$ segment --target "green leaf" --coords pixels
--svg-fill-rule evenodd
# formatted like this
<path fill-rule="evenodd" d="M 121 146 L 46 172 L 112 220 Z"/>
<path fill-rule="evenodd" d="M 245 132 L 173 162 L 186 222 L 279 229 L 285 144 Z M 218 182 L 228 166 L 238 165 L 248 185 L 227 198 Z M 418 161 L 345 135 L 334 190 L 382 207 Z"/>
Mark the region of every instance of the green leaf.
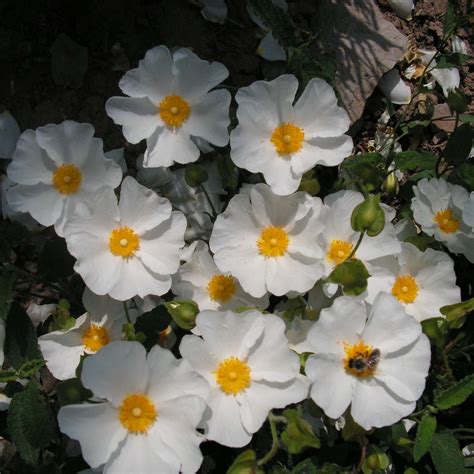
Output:
<path fill-rule="evenodd" d="M 0 370 L 0 383 L 5 383 L 15 381 L 19 378 L 17 373 L 15 369 L 11 369 L 7 370 Z"/>
<path fill-rule="evenodd" d="M 451 110 L 459 114 L 464 113 L 467 109 L 469 103 L 467 98 L 465 94 L 459 89 L 451 89 L 448 93 L 447 102 Z"/>
<path fill-rule="evenodd" d="M 285 429 L 281 435 L 282 442 L 290 454 L 298 454 L 306 448 L 319 448 L 321 444 L 319 438 L 317 438 L 310 424 L 303 418 L 299 416 L 297 410 L 288 409 L 283 412 L 283 416 L 287 417 L 288 423 Z"/>
<path fill-rule="evenodd" d="M 71 404 L 79 404 L 85 401 L 93 396 L 92 392 L 84 387 L 81 382 L 79 378 L 73 378 L 58 383 L 55 388 L 59 404 L 63 406 Z"/>
<path fill-rule="evenodd" d="M 430 318 L 425 320 L 421 322 L 423 331 L 437 348 L 442 349 L 445 344 L 448 328 L 448 324 L 444 318 Z"/>
<path fill-rule="evenodd" d="M 474 123 L 474 115 L 472 114 L 463 114 L 459 115 L 459 120 L 462 122 L 470 123 Z"/>
<path fill-rule="evenodd" d="M 407 171 L 424 170 L 434 170 L 436 164 L 437 158 L 433 153 L 426 151 L 406 151 L 394 154 L 395 166 L 397 168 L 403 172 Z"/>
<path fill-rule="evenodd" d="M 436 430 L 437 421 L 435 417 L 430 415 L 424 415 L 420 422 L 418 426 L 417 431 L 413 453 L 414 462 L 418 462 L 422 457 L 422 456 L 428 452 L 431 444 L 432 438 Z"/>
<path fill-rule="evenodd" d="M 222 187 L 229 190 L 233 191 L 238 187 L 239 179 L 239 174 L 238 169 L 233 162 L 229 156 L 222 157 L 221 155 L 217 160 L 218 169 L 222 183 Z"/>
<path fill-rule="evenodd" d="M 435 398 L 434 403 L 439 410 L 445 410 L 457 405 L 461 404 L 466 401 L 469 396 L 474 393 L 474 375 L 472 374 L 466 377 L 457 383 L 453 386 L 441 393 Z"/>
<path fill-rule="evenodd" d="M 364 264 L 359 260 L 353 258 L 345 261 L 337 266 L 328 277 L 329 281 L 333 283 L 336 283 L 342 286 L 344 294 L 353 296 L 357 296 L 366 290 L 367 286 L 367 280 L 370 276 Z"/>
<path fill-rule="evenodd" d="M 22 365 L 18 371 L 19 377 L 20 378 L 26 378 L 30 377 L 38 372 L 46 363 L 46 361 L 42 359 L 34 359 L 26 362 Z"/>
<path fill-rule="evenodd" d="M 16 369 L 20 369 L 25 362 L 37 359 L 43 359 L 38 347 L 36 331 L 29 317 L 23 308 L 18 304 L 13 301 L 7 319 L 5 345 L 5 354 L 12 366 Z"/>
<path fill-rule="evenodd" d="M 311 457 L 305 460 L 296 465 L 294 469 L 292 470 L 292 474 L 316 474 L 318 473 L 318 469 L 315 464 Z"/>
<path fill-rule="evenodd" d="M 44 401 L 35 382 L 30 382 L 27 386 L 25 390 L 14 395 L 10 404 L 7 417 L 7 425 L 8 431 L 22 459 L 28 464 L 37 466 L 41 448 L 47 447 L 52 441 L 54 436 L 54 422 L 49 408 Z"/>
<path fill-rule="evenodd" d="M 446 316 L 446 320 L 449 322 L 455 321 L 461 318 L 474 311 L 474 298 L 458 303 L 441 307 L 440 310 L 441 313 Z"/>
<path fill-rule="evenodd" d="M 62 278 L 65 278 L 73 274 L 73 267 L 75 260 L 70 254 L 67 248 L 65 239 L 55 236 L 47 241 L 43 248 L 38 264 L 38 272 L 47 279 L 53 281 L 57 281 Z"/>
<path fill-rule="evenodd" d="M 248 0 L 248 5 L 253 11 L 263 22 L 266 27 L 270 30 L 277 41 L 284 47 L 294 46 L 298 43 L 296 35 L 297 30 L 290 16 L 280 8 L 274 5 L 271 0 Z"/>
<path fill-rule="evenodd" d="M 1 267 L 0 270 L 0 319 L 6 320 L 10 307 L 13 297 L 13 292 L 14 284 L 16 280 L 16 274 L 15 270 L 11 267 Z"/>
<path fill-rule="evenodd" d="M 474 191 L 474 165 L 471 163 L 463 163 L 457 170 L 459 177 L 463 180 L 466 185 L 466 186 L 470 191 Z"/>
<path fill-rule="evenodd" d="M 264 474 L 264 471 L 258 467 L 256 458 L 256 454 L 254 450 L 249 449 L 241 453 L 237 456 L 232 464 L 227 471 L 227 474 Z"/>
<path fill-rule="evenodd" d="M 458 442 L 451 432 L 446 431 L 441 433 L 435 433 L 433 436 L 430 451 L 432 460 L 438 474 L 461 474 L 465 473 L 463 457 Z"/>
<path fill-rule="evenodd" d="M 461 53 L 452 53 L 448 55 L 440 55 L 436 65 L 435 69 L 446 69 L 459 67 L 471 59 L 472 56 Z"/>
<path fill-rule="evenodd" d="M 453 34 L 457 27 L 457 19 L 453 6 L 449 3 L 448 2 L 448 7 L 444 18 L 443 27 L 443 37 L 446 38 Z"/>
<path fill-rule="evenodd" d="M 471 126 L 465 123 L 456 128 L 449 138 L 446 146 L 443 152 L 443 157 L 449 162 L 455 164 L 462 164 L 468 157 L 472 147 L 473 133 Z"/>

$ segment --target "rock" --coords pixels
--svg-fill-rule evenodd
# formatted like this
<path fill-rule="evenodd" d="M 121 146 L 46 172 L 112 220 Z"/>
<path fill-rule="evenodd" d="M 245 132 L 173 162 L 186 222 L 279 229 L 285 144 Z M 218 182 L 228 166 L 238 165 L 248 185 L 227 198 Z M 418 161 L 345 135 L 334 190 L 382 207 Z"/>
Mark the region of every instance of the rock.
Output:
<path fill-rule="evenodd" d="M 434 110 L 432 118 L 432 126 L 437 129 L 442 130 L 449 133 L 453 132 L 455 127 L 455 117 L 451 113 L 449 106 L 445 103 L 434 105 Z"/>
<path fill-rule="evenodd" d="M 391 23 L 385 20 L 374 0 L 348 0 L 343 2 L 336 0 L 318 0 L 314 28 L 319 34 L 318 41 L 314 51 L 315 55 L 329 52 L 333 55 L 337 70 L 335 80 L 335 84 L 342 102 L 353 122 L 360 118 L 364 109 L 366 100 L 372 93 L 382 75 L 391 70 L 403 56 L 407 41 L 407 37 L 396 29 Z"/>

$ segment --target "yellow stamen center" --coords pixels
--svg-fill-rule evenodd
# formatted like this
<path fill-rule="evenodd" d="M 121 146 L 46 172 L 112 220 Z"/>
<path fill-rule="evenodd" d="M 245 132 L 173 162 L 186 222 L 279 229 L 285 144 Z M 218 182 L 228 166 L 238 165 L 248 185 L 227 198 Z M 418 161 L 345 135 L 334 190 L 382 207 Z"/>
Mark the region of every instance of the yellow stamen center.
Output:
<path fill-rule="evenodd" d="M 142 393 L 133 393 L 124 398 L 119 408 L 119 419 L 123 427 L 133 434 L 146 434 L 148 430 L 155 422 L 158 416 L 155 406 L 148 396 Z"/>
<path fill-rule="evenodd" d="M 216 381 L 222 391 L 227 395 L 235 395 L 243 391 L 249 387 L 251 383 L 251 370 L 247 363 L 235 357 L 231 357 L 222 361 L 214 372 Z"/>
<path fill-rule="evenodd" d="M 392 295 L 396 297 L 400 302 L 405 303 L 413 303 L 418 295 L 419 289 L 416 281 L 414 277 L 410 275 L 402 275 L 397 277 L 392 288 Z"/>
<path fill-rule="evenodd" d="M 75 165 L 71 164 L 63 164 L 54 171 L 52 179 L 53 185 L 58 193 L 63 194 L 71 194 L 77 192 L 80 186 L 82 180 L 82 176 L 80 171 Z"/>
<path fill-rule="evenodd" d="M 289 243 L 289 237 L 287 233 L 283 228 L 274 226 L 269 226 L 263 229 L 257 242 L 258 249 L 260 254 L 266 257 L 281 257 L 286 253 Z"/>
<path fill-rule="evenodd" d="M 210 279 L 208 283 L 207 288 L 208 293 L 211 300 L 216 301 L 220 303 L 225 303 L 229 301 L 235 294 L 236 290 L 236 286 L 234 277 L 227 275 L 216 274 Z"/>
<path fill-rule="evenodd" d="M 302 143 L 305 137 L 304 130 L 291 123 L 283 123 L 283 124 L 275 128 L 271 137 L 271 141 L 279 155 L 290 155 L 298 152 L 302 147 Z"/>
<path fill-rule="evenodd" d="M 128 258 L 132 257 L 139 248 L 140 243 L 140 239 L 133 229 L 125 226 L 113 230 L 109 237 L 109 248 L 112 254 L 116 256 L 120 256 L 123 258 Z"/>
<path fill-rule="evenodd" d="M 82 343 L 85 348 L 90 351 L 95 352 L 97 351 L 110 342 L 110 340 L 107 329 L 99 325 L 91 324 L 89 328 L 84 331 L 82 339 Z"/>
<path fill-rule="evenodd" d="M 460 220 L 454 218 L 454 215 L 451 209 L 443 209 L 445 210 L 438 211 L 434 217 L 433 220 L 437 223 L 440 230 L 445 233 L 454 233 L 458 231 L 461 224 Z"/>
<path fill-rule="evenodd" d="M 159 103 L 159 113 L 160 117 L 167 126 L 174 128 L 178 128 L 189 118 L 191 109 L 187 101 L 180 96 L 176 95 L 168 95 Z"/>
<path fill-rule="evenodd" d="M 380 351 L 371 347 L 372 346 L 366 345 L 362 340 L 358 343 L 353 345 L 345 344 L 344 343 L 345 355 L 343 362 L 345 370 L 350 374 L 355 376 L 364 378 L 374 374 L 380 358 Z"/>
<path fill-rule="evenodd" d="M 347 241 L 339 240 L 333 240 L 331 243 L 327 252 L 326 257 L 331 263 L 335 265 L 339 265 L 340 263 L 344 262 L 351 253 L 353 249 L 353 244 Z"/>

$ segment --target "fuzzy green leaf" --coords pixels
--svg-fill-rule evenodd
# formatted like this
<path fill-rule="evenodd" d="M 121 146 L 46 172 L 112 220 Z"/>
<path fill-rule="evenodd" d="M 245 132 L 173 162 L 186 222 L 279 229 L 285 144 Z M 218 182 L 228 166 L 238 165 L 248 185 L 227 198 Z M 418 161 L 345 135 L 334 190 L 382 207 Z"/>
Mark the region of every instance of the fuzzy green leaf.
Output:
<path fill-rule="evenodd" d="M 54 422 L 49 408 L 44 401 L 35 382 L 30 382 L 25 390 L 14 395 L 9 407 L 7 419 L 7 423 L 8 431 L 19 452 L 22 459 L 28 464 L 36 466 L 38 462 L 41 448 L 48 446 L 52 441 L 54 434 Z"/>
<path fill-rule="evenodd" d="M 414 461 L 417 462 L 421 459 L 422 456 L 428 452 L 431 444 L 432 438 L 436 430 L 436 424 L 437 426 L 436 418 L 430 415 L 425 415 L 421 420 L 420 424 L 418 425 L 413 454 Z"/>
<path fill-rule="evenodd" d="M 426 151 L 406 151 L 404 152 L 400 152 L 395 154 L 395 165 L 399 170 L 403 172 L 407 171 L 424 170 L 434 170 L 437 159 L 436 155 L 430 152 Z"/>
<path fill-rule="evenodd" d="M 39 350 L 37 340 L 36 331 L 29 317 L 21 306 L 13 301 L 8 315 L 6 329 L 5 345 L 4 349 L 6 357 L 14 368 L 18 370 L 28 361 L 43 359 Z"/>
<path fill-rule="evenodd" d="M 462 474 L 466 472 L 464 465 L 463 457 L 457 440 L 451 432 L 446 431 L 442 433 L 435 433 L 433 436 L 430 449 L 431 458 L 438 474 Z"/>
<path fill-rule="evenodd" d="M 474 375 L 469 375 L 463 379 L 459 382 L 454 385 L 437 396 L 434 401 L 435 405 L 441 410 L 445 410 L 457 405 L 461 404 L 466 401 L 469 396 L 474 393 Z"/>
<path fill-rule="evenodd" d="M 455 164 L 462 164 L 468 157 L 472 147 L 473 131 L 471 127 L 468 123 L 464 123 L 456 128 L 449 138 L 443 153 L 443 157 L 449 162 Z"/>

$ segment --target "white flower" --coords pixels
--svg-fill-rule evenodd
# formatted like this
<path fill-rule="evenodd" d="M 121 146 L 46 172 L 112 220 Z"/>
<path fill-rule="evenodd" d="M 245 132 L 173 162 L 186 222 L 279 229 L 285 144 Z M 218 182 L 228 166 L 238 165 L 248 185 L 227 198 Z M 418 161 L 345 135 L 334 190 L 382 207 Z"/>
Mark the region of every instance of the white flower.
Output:
<path fill-rule="evenodd" d="M 175 273 L 179 266 L 179 258 L 184 242 L 183 238 L 186 226 L 186 219 L 181 212 L 172 212 L 171 205 L 167 199 L 158 197 L 154 192 L 140 185 L 132 177 L 126 177 L 122 183 L 120 204 L 118 205 L 113 191 L 109 188 L 94 196 L 95 206 L 91 211 L 90 215 L 77 213 L 72 217 L 65 228 L 65 236 L 69 252 L 77 259 L 74 268 L 82 277 L 89 288 L 98 295 L 109 294 L 113 299 L 124 300 L 137 296 L 162 295 L 171 288 L 171 274 Z"/>
<path fill-rule="evenodd" d="M 462 219 L 466 224 L 472 228 L 474 228 L 474 192 L 471 192 L 469 196 L 469 197 L 468 201 L 467 199 L 462 210 Z"/>
<path fill-rule="evenodd" d="M 272 81 L 259 81 L 238 90 L 236 100 L 239 105 L 236 113 L 240 124 L 231 132 L 231 157 L 237 166 L 255 173 L 261 172 L 274 193 L 281 195 L 290 194 L 297 190 L 303 174 L 317 165 L 334 166 L 342 162 L 352 151 L 352 138 L 344 134 L 349 127 L 350 121 L 344 109 L 338 106 L 334 90 L 322 79 L 312 79 L 294 106 L 293 103 L 298 86 L 298 81 L 294 75 L 283 75 Z"/>
<path fill-rule="evenodd" d="M 267 294 L 260 298 L 255 298 L 245 293 L 238 281 L 231 274 L 220 272 L 215 264 L 207 246 L 203 241 L 198 241 L 194 251 L 189 260 L 182 265 L 173 279 L 172 291 L 180 299 L 196 301 L 200 310 L 224 310 L 229 309 L 233 310 L 239 307 L 257 307 L 264 310 L 269 303 Z"/>
<path fill-rule="evenodd" d="M 222 187 L 216 161 L 202 163 L 208 174 L 208 180 L 202 185 L 204 189 L 191 187 L 185 182 L 185 167 L 173 171 L 168 168 L 143 168 L 139 162 L 137 179 L 146 186 L 153 189 L 168 198 L 175 209 L 184 213 L 187 219 L 187 227 L 184 240 L 191 240 L 199 238 L 208 239 L 213 226 L 210 216 L 222 210 L 221 195 L 226 194 Z"/>
<path fill-rule="evenodd" d="M 266 184 L 257 184 L 247 193 L 234 196 L 225 211 L 217 217 L 210 241 L 210 247 L 214 255 L 214 261 L 221 272 L 229 272 L 238 279 L 244 291 L 257 298 L 262 297 L 267 291 L 278 296 L 294 291 L 300 293 L 308 291 L 322 275 L 324 268 L 321 262 L 323 255 L 321 248 L 316 244 L 316 237 L 325 225 L 319 217 L 322 206 L 321 200 L 300 191 L 290 196 L 276 196 Z"/>
<path fill-rule="evenodd" d="M 460 290 L 456 285 L 456 278 L 453 261 L 445 252 L 440 252 L 429 248 L 423 253 L 410 243 L 402 243 L 402 252 L 396 257 L 387 257 L 374 262 L 374 265 L 368 265 L 368 270 L 371 276 L 368 280 L 367 294 L 366 301 L 372 304 L 380 292 L 392 293 L 405 307 L 405 311 L 420 322 L 426 319 L 436 317 L 444 317 L 440 312 L 441 307 L 459 302 L 461 299 Z"/>
<path fill-rule="evenodd" d="M 63 236 L 64 225 L 78 202 L 87 201 L 91 194 L 104 187 L 116 188 L 119 184 L 122 176 L 121 168 L 111 160 L 105 159 L 101 139 L 93 137 L 94 129 L 90 124 L 65 121 L 58 125 L 52 124 L 34 130 L 27 130 L 21 135 L 7 171 L 9 179 L 17 184 L 9 189 L 7 195 L 8 203 L 14 211 L 27 212 L 41 224 L 47 226 L 54 225 L 58 235 Z"/>
<path fill-rule="evenodd" d="M 306 398 L 308 389 L 306 380 L 299 375 L 299 357 L 288 349 L 288 342 L 284 336 L 285 326 L 281 319 L 273 315 L 263 315 L 259 312 L 251 310 L 237 315 L 233 312 L 203 311 L 196 317 L 196 325 L 203 338 L 191 334 L 183 337 L 180 347 L 181 354 L 192 365 L 195 370 L 207 380 L 211 388 L 210 394 L 207 402 L 209 407 L 204 419 L 207 439 L 213 440 L 225 446 L 240 447 L 249 443 L 253 434 L 261 428 L 271 408 L 282 408 L 292 403 L 296 403 Z"/>
<path fill-rule="evenodd" d="M 228 114 L 231 97 L 229 92 L 224 90 L 209 91 L 225 79 L 228 75 L 228 70 L 220 63 L 203 61 L 188 49 L 180 48 L 172 54 L 164 45 L 148 50 L 144 59 L 139 62 L 138 68 L 128 71 L 121 79 L 119 85 L 122 91 L 130 97 L 113 97 L 106 102 L 107 114 L 118 124 L 122 125 L 125 138 L 131 143 L 137 143 L 144 139 L 147 139 L 147 149 L 144 156 L 144 167 L 171 166 L 174 162 L 185 163 L 196 161 L 199 156 L 199 150 L 191 137 L 198 137 L 218 146 L 225 146 L 229 139 L 227 128 L 230 122 Z"/>
<path fill-rule="evenodd" d="M 390 6 L 398 16 L 406 20 L 412 20 L 412 12 L 414 8 L 414 0 L 387 0 Z"/>
<path fill-rule="evenodd" d="M 256 51 L 259 56 L 266 60 L 271 61 L 286 61 L 286 51 L 278 42 L 274 37 L 271 31 L 269 31 L 260 42 L 258 47 Z"/>
<path fill-rule="evenodd" d="M 99 296 L 94 294 L 86 288 L 83 295 L 83 304 L 87 312 L 78 318 L 73 327 L 67 330 L 58 330 L 39 337 L 38 342 L 48 368 L 56 379 L 63 380 L 73 378 L 81 358 L 85 354 L 93 354 L 112 341 L 122 339 L 122 329 L 127 320 L 123 302 L 114 300 L 108 296 Z M 135 322 L 137 315 L 136 311 L 127 305 L 131 321 Z"/>
<path fill-rule="evenodd" d="M 11 158 L 16 148 L 17 143 L 20 136 L 20 129 L 15 119 L 8 111 L 5 111 L 0 114 L 0 158 L 7 159 Z"/>
<path fill-rule="evenodd" d="M 340 417 L 351 404 L 351 414 L 355 422 L 366 429 L 391 425 L 412 412 L 424 389 L 430 362 L 430 345 L 427 337 L 422 333 L 420 324 L 405 312 L 403 306 L 391 295 L 380 293 L 369 312 L 361 299 L 343 296 L 335 300 L 332 307 L 322 311 L 320 318 L 309 332 L 307 343 L 312 346 L 314 354 L 309 357 L 305 367 L 306 373 L 313 382 L 310 393 L 312 399 L 333 419 Z"/>
<path fill-rule="evenodd" d="M 453 53 L 459 53 L 467 55 L 469 54 L 469 48 L 467 44 L 459 37 L 455 35 L 455 36 L 452 37 L 452 49 Z"/>
<path fill-rule="evenodd" d="M 45 304 L 39 305 L 32 302 L 28 307 L 26 311 L 32 322 L 35 327 L 42 323 L 46 321 L 50 315 L 54 313 L 57 307 L 57 304 Z"/>
<path fill-rule="evenodd" d="M 382 91 L 387 98 L 394 104 L 409 104 L 411 101 L 411 90 L 409 86 L 403 81 L 397 69 L 393 69 L 388 72 L 382 76 L 382 77 L 379 81 L 378 86 Z"/>
<path fill-rule="evenodd" d="M 351 215 L 354 208 L 364 200 L 363 194 L 353 191 L 345 190 L 326 196 L 321 219 L 325 222 L 325 227 L 322 233 L 317 238 L 319 244 L 324 250 L 324 263 L 327 275 L 339 264 L 348 258 L 356 244 L 360 234 L 351 228 Z M 354 257 L 359 259 L 365 263 L 384 256 L 398 254 L 400 250 L 400 243 L 395 234 L 395 229 L 390 222 L 392 210 L 387 206 L 382 205 L 385 212 L 385 226 L 382 232 L 375 237 L 364 236 L 360 245 Z"/>
<path fill-rule="evenodd" d="M 423 178 L 413 188 L 415 196 L 412 200 L 411 205 L 415 221 L 419 224 L 425 233 L 444 243 L 451 252 L 464 254 L 470 262 L 474 262 L 474 235 L 471 228 L 462 219 L 462 211 L 469 198 L 469 193 L 461 186 L 450 183 L 442 179 L 429 179 Z"/>
<path fill-rule="evenodd" d="M 170 351 L 155 346 L 147 356 L 144 347 L 137 342 L 122 342 L 112 343 L 84 361 L 81 377 L 83 385 L 104 401 L 99 403 L 65 406 L 60 409 L 58 419 L 60 430 L 71 438 L 79 441 L 84 459 L 93 469 L 105 464 L 103 473 L 195 473 L 203 460 L 198 446 L 203 438 L 194 430 L 203 416 L 208 388 L 206 382 L 192 370 L 186 361 L 176 359 Z"/>

